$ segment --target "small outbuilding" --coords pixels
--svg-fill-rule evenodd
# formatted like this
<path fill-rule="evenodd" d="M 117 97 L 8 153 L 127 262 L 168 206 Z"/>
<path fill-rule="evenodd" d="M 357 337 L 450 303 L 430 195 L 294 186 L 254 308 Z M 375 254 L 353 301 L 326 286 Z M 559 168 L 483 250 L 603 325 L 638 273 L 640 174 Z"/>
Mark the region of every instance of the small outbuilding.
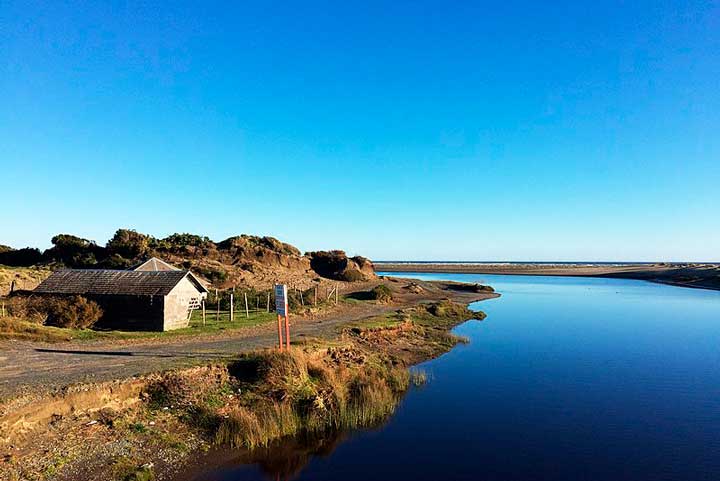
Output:
<path fill-rule="evenodd" d="M 68 269 L 54 272 L 34 290 L 34 293 L 52 295 L 81 295 L 98 303 L 105 313 L 99 323 L 103 326 L 126 330 L 144 330 L 165 331 L 187 327 L 193 310 L 199 308 L 208 291 L 198 278 L 189 271 L 179 270 L 116 270 Z"/>

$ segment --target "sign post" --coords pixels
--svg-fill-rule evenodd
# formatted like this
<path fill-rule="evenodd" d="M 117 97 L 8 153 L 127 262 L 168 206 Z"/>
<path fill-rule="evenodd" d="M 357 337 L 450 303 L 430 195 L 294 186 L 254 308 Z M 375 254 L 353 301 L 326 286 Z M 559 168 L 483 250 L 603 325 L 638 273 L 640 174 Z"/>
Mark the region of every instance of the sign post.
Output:
<path fill-rule="evenodd" d="M 287 292 L 287 286 L 283 284 L 277 284 L 274 286 L 275 290 L 276 310 L 278 319 L 278 332 L 279 350 L 283 351 L 283 338 L 282 319 L 284 316 L 285 328 L 285 348 L 289 351 L 290 345 L 289 318 Z"/>

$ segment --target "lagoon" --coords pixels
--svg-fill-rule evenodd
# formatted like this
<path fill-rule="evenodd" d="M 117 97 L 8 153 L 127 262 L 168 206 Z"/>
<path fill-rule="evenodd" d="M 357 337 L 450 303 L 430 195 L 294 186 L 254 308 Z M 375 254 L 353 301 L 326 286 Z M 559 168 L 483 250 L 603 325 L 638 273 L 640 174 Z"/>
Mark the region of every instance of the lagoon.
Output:
<path fill-rule="evenodd" d="M 669 286 L 631 280 L 504 275 L 391 273 L 395 276 L 488 283 L 503 296 L 471 306 L 489 314 L 485 322 L 468 321 L 454 330 L 471 341 L 443 356 L 417 366 L 431 376 L 427 386 L 410 391 L 396 412 L 382 427 L 353 433 L 340 433 L 310 445 L 277 446 L 267 452 L 263 463 L 237 464 L 231 459 L 197 477 L 197 481 L 228 481 L 278 479 L 359 481 L 368 479 L 419 480 L 711 480 L 720 476 L 720 292 Z"/>

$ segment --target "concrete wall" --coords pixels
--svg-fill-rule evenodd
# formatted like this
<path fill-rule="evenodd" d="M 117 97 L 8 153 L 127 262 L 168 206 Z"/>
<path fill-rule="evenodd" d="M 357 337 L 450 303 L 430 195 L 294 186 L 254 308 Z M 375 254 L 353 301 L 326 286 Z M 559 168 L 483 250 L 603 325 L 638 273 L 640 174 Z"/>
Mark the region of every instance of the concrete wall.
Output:
<path fill-rule="evenodd" d="M 201 295 L 196 286 L 186 277 L 164 298 L 164 331 L 188 327 L 189 323 L 188 317 L 188 310 L 191 299 L 194 298 L 200 299 Z"/>

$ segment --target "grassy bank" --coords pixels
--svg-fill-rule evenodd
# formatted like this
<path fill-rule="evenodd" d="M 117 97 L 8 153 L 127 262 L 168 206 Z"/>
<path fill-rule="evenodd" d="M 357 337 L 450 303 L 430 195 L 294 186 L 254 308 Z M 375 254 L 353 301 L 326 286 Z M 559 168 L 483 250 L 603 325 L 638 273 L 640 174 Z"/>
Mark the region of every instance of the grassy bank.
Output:
<path fill-rule="evenodd" d="M 310 339 L 293 346 L 290 352 L 267 350 L 244 355 L 229 363 L 168 372 L 143 379 L 140 400 L 125 407 L 82 408 L 74 401 L 66 416 L 53 416 L 45 434 L 34 433 L 32 439 L 43 440 L 28 445 L 0 463 L 0 479 L 118 479 L 171 479 L 183 460 L 190 461 L 215 444 L 254 450 L 285 438 L 346 430 L 375 425 L 391 415 L 410 386 L 423 382 L 422 376 L 412 376 L 406 368 L 415 363 L 441 354 L 463 340 L 449 333 L 452 327 L 470 318 L 484 318 L 483 313 L 473 313 L 462 305 L 442 301 L 403 310 L 350 325 L 333 340 Z M 88 394 L 80 390 L 84 400 Z M 23 444 L 16 440 L 14 446 Z"/>

